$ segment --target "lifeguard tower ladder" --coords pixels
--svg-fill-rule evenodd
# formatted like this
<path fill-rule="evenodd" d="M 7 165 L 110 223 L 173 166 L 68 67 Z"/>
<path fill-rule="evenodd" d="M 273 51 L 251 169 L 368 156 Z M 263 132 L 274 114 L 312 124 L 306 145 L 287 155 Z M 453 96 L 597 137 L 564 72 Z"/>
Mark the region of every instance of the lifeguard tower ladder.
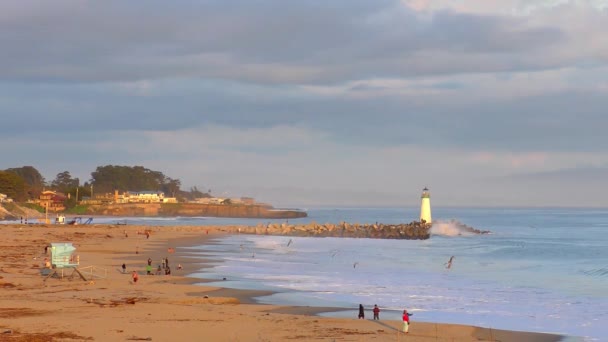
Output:
<path fill-rule="evenodd" d="M 87 281 L 83 274 L 78 270 L 79 262 L 79 256 L 75 255 L 76 248 L 69 242 L 62 242 L 58 243 L 50 243 L 51 263 L 51 272 L 45 277 L 44 281 L 54 276 L 61 278 L 64 278 L 64 271 L 71 269 L 72 273 L 67 277 L 71 280 L 76 273 L 82 280 Z"/>

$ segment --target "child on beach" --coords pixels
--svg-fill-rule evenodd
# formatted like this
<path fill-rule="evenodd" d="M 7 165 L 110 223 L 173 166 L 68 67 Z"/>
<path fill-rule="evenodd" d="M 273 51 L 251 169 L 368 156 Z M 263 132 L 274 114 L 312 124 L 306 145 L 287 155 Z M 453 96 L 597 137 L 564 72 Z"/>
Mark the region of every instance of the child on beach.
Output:
<path fill-rule="evenodd" d="M 124 262 L 122 265 L 122 273 L 126 273 L 126 265 Z"/>
<path fill-rule="evenodd" d="M 360 304 L 359 307 L 359 311 L 358 318 L 360 319 L 364 319 L 364 308 L 362 304 Z"/>
<path fill-rule="evenodd" d="M 375 320 L 379 320 L 379 314 L 380 310 L 378 306 L 376 305 L 374 305 L 373 312 L 373 319 Z"/>
<path fill-rule="evenodd" d="M 409 313 L 408 314 L 407 310 L 404 310 L 402 320 L 403 318 L 403 332 L 407 334 L 409 331 L 409 326 L 410 322 L 409 320 L 409 316 L 414 315 Z"/>
<path fill-rule="evenodd" d="M 132 274 L 133 283 L 136 284 L 138 280 L 138 275 L 136 271 L 133 271 Z"/>

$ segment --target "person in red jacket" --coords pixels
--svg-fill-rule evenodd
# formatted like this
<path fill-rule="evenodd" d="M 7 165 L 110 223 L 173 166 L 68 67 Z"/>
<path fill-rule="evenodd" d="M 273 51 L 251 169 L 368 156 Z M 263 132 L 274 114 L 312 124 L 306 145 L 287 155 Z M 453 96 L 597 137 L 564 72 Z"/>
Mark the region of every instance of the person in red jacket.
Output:
<path fill-rule="evenodd" d="M 410 323 L 409 316 L 414 315 L 409 313 L 408 314 L 407 310 L 404 310 L 402 320 L 403 318 L 403 332 L 407 334 L 409 331 L 409 325 Z"/>
<path fill-rule="evenodd" d="M 380 310 L 378 306 L 376 305 L 374 305 L 373 312 L 373 319 L 375 320 L 379 320 L 379 314 Z"/>

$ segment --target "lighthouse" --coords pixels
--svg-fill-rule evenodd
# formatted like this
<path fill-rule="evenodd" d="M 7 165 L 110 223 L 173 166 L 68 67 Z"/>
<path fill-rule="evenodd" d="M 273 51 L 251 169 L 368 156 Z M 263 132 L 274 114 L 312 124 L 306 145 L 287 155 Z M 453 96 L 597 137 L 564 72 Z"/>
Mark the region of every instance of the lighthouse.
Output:
<path fill-rule="evenodd" d="M 428 188 L 424 187 L 421 197 L 421 202 L 420 221 L 429 224 L 433 223 L 432 222 L 431 215 L 430 198 L 430 194 Z"/>

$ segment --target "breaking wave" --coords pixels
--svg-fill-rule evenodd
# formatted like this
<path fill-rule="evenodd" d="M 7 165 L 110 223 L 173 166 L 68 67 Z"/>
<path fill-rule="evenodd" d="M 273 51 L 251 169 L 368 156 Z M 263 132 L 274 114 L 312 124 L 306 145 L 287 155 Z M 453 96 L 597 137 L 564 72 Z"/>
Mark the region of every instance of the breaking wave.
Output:
<path fill-rule="evenodd" d="M 487 234 L 491 232 L 479 230 L 456 221 L 452 220 L 447 222 L 438 221 L 433 223 L 429 232 L 433 235 L 450 236 L 468 236 L 480 234 Z"/>

